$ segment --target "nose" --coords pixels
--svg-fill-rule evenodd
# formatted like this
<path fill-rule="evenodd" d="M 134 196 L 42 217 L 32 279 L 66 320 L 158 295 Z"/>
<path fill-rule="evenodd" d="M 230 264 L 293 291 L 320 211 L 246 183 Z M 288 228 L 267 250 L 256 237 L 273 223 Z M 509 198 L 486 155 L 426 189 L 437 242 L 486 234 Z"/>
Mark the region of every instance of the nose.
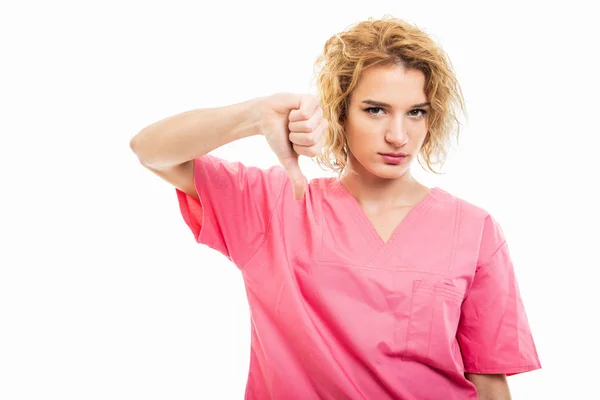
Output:
<path fill-rule="evenodd" d="M 401 146 L 405 144 L 408 140 L 408 135 L 406 131 L 406 125 L 402 118 L 394 118 L 391 122 L 387 129 L 385 137 L 386 141 L 391 144 L 397 146 Z"/>

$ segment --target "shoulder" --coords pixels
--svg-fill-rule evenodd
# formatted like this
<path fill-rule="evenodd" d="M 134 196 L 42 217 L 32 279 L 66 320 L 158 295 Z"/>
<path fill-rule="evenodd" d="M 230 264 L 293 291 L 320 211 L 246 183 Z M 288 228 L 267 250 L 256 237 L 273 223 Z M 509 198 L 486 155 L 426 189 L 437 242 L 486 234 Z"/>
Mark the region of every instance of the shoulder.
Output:
<path fill-rule="evenodd" d="M 439 207 L 450 209 L 456 209 L 460 214 L 462 218 L 466 218 L 470 221 L 478 221 L 483 222 L 487 220 L 493 222 L 493 218 L 490 212 L 483 206 L 465 198 L 454 194 L 440 187 L 434 188 L 436 203 Z"/>
<path fill-rule="evenodd" d="M 438 193 L 436 195 L 438 207 L 445 209 L 447 213 L 455 216 L 454 220 L 457 225 L 457 229 L 463 234 L 468 234 L 480 241 L 490 241 L 494 243 L 493 246 L 500 244 L 504 241 L 504 234 L 498 221 L 487 208 L 477 203 L 451 193 L 441 188 L 436 188 Z"/>
<path fill-rule="evenodd" d="M 447 204 L 454 204 L 457 211 L 456 215 L 457 229 L 461 236 L 467 236 L 478 243 L 479 251 L 479 260 L 478 265 L 482 264 L 491 259 L 498 249 L 505 245 L 506 241 L 505 235 L 500 224 L 494 216 L 484 207 L 473 202 L 457 196 L 440 189 L 441 197 L 445 199 Z"/>

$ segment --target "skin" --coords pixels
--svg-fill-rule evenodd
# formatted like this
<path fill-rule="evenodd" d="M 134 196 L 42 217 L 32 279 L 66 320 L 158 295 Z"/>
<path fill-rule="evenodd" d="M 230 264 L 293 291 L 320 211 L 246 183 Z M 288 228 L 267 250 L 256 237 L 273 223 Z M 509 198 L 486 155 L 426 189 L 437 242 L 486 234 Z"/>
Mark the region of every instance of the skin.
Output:
<path fill-rule="evenodd" d="M 427 118 L 430 107 L 422 104 L 427 102 L 427 97 L 424 91 L 425 77 L 422 72 L 415 70 L 407 70 L 398 65 L 373 67 L 364 71 L 350 99 L 348 114 L 343 124 L 349 148 L 349 156 L 346 174 L 339 180 L 357 200 L 371 220 L 383 241 L 387 241 L 412 207 L 426 196 L 430 189 L 417 181 L 410 172 L 411 165 L 417 157 L 428 132 Z M 492 400 L 507 400 L 511 398 L 505 374 L 478 374 L 466 373 L 465 377 L 476 386 L 479 399 Z M 379 153 L 391 153 L 407 153 L 407 158 L 399 165 L 387 163 Z M 375 101 L 386 105 L 365 104 L 367 100 Z"/>
<path fill-rule="evenodd" d="M 430 106 L 412 107 L 417 104 L 428 103 L 424 90 L 425 77 L 420 71 L 406 70 L 399 66 L 378 66 L 365 70 L 350 98 L 348 114 L 343 124 L 348 142 L 349 156 L 346 174 L 339 180 L 357 200 L 370 218 L 383 240 L 387 241 L 395 229 L 413 206 L 426 196 L 430 189 L 415 180 L 410 171 L 410 165 L 416 159 L 427 133 L 427 113 Z M 397 153 L 402 152 L 408 155 L 400 165 L 387 164 L 379 153 Z M 369 100 L 386 103 L 390 106 L 375 106 L 364 102 Z"/>
<path fill-rule="evenodd" d="M 502 374 L 476 374 L 466 373 L 464 376 L 476 386 L 478 393 L 478 400 L 510 400 L 512 399 L 507 381 L 506 375 Z"/>

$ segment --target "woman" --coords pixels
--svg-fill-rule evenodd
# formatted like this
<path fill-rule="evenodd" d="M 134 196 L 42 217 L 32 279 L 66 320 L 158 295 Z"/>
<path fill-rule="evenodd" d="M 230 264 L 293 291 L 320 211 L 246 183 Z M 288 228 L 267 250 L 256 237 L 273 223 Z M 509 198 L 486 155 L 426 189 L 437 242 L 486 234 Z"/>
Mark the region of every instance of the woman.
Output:
<path fill-rule="evenodd" d="M 506 376 L 541 368 L 521 299 L 507 245 L 500 227 L 488 212 L 437 187 L 428 188 L 411 176 L 410 165 L 419 155 L 429 169 L 443 162 L 451 136 L 458 133 L 455 109 L 464 108 L 460 90 L 445 53 L 422 31 L 399 19 L 366 20 L 329 39 L 318 62 L 318 96 L 279 93 L 224 107 L 188 111 L 147 126 L 131 140 L 131 147 L 144 166 L 175 186 L 182 215 L 198 241 L 228 256 L 242 272 L 252 316 L 251 362 L 246 391 L 246 399 L 478 399 L 510 399 Z M 263 135 L 282 164 L 266 170 L 225 161 L 207 153 L 220 146 L 251 135 Z M 336 178 L 320 178 L 307 182 L 298 166 L 298 155 L 313 157 L 339 174 Z"/>

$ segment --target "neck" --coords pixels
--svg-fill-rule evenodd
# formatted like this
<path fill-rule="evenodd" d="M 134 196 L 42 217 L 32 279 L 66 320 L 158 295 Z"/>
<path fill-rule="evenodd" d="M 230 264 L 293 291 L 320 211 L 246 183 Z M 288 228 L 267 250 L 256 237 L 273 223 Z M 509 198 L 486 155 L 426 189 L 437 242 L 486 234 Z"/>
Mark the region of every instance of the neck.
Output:
<path fill-rule="evenodd" d="M 416 198 L 420 197 L 425 187 L 415 180 L 409 169 L 401 176 L 393 179 L 387 179 L 375 176 L 365 171 L 359 171 L 350 164 L 348 164 L 346 173 L 340 177 L 340 182 L 356 199 L 361 205 L 375 208 L 386 207 L 396 207 L 414 203 Z"/>

